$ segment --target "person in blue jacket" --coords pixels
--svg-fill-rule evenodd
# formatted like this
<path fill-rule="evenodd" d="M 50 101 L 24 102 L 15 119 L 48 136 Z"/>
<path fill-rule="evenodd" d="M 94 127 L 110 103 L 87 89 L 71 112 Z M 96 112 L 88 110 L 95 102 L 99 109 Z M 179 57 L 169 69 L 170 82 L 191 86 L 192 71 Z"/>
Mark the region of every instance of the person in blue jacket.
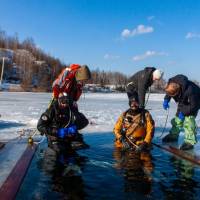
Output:
<path fill-rule="evenodd" d="M 169 107 L 169 103 L 172 97 L 178 105 L 176 115 L 171 121 L 172 127 L 168 135 L 165 136 L 162 141 L 165 142 L 173 142 L 178 141 L 178 137 L 181 130 L 181 128 L 183 128 L 185 133 L 184 142 L 179 149 L 186 150 L 192 149 L 197 142 L 196 133 L 197 135 L 197 126 L 195 120 L 196 117 L 200 108 L 200 87 L 191 81 L 185 76 L 181 74 L 179 74 L 169 79 L 167 85 L 165 89 L 166 95 L 164 98 L 163 107 L 166 111 Z"/>

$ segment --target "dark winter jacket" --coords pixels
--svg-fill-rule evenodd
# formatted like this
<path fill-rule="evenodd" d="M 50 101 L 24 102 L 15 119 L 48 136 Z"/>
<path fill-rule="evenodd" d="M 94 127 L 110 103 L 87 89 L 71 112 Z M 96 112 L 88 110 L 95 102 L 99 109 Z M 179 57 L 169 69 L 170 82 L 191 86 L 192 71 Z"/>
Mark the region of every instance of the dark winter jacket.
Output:
<path fill-rule="evenodd" d="M 39 120 L 37 125 L 37 129 L 43 134 L 47 135 L 56 136 L 56 133 L 59 128 L 62 128 L 67 127 L 73 124 L 75 124 L 79 130 L 80 129 L 81 129 L 88 125 L 88 121 L 85 116 L 81 113 L 76 110 L 78 109 L 74 109 L 69 107 L 65 109 L 60 109 L 58 105 L 58 101 L 57 100 L 53 102 L 53 103 L 41 116 Z"/>
<path fill-rule="evenodd" d="M 179 74 L 169 79 L 168 83 L 173 82 L 178 84 L 181 86 L 181 90 L 179 94 L 172 98 L 178 103 L 177 113 L 182 112 L 185 116 L 189 116 L 191 115 L 196 116 L 200 107 L 200 86 L 199 88 L 196 84 L 189 80 L 188 79 L 187 77 L 181 74 Z M 166 95 L 165 98 L 166 99 L 170 100 L 171 98 L 170 96 Z"/>
<path fill-rule="evenodd" d="M 139 71 L 131 77 L 130 76 L 129 82 L 127 85 L 126 89 L 129 100 L 133 97 L 138 96 L 139 103 L 140 107 L 144 107 L 145 101 L 145 96 L 146 92 L 148 89 L 153 83 L 153 71 L 154 71 L 157 69 L 153 67 L 147 67 L 143 70 Z"/>

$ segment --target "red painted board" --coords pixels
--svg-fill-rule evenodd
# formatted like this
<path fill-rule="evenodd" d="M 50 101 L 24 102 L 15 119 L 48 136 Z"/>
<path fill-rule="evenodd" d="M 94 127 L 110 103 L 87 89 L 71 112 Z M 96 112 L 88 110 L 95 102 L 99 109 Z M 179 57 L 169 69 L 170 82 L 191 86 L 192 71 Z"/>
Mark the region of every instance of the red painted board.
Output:
<path fill-rule="evenodd" d="M 13 169 L 3 184 L 0 189 L 0 200 L 11 200 L 15 199 L 17 193 L 22 183 L 27 171 L 32 159 L 35 152 L 37 148 L 37 145 L 33 144 L 34 145 L 28 145 L 21 157 L 18 161 Z"/>

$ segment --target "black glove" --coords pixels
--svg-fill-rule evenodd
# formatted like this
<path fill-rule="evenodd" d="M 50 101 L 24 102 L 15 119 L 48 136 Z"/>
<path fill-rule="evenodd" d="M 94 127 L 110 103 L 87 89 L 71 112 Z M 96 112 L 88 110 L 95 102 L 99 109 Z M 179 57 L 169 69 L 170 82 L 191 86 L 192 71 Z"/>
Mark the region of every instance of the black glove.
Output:
<path fill-rule="evenodd" d="M 130 147 L 127 141 L 126 141 L 125 137 L 121 137 L 119 140 L 122 144 L 122 148 L 125 150 L 129 148 L 130 148 Z"/>
<path fill-rule="evenodd" d="M 135 151 L 136 153 L 140 153 L 145 150 L 146 150 L 146 149 L 148 145 L 146 142 L 141 143 L 138 147 L 137 147 Z"/>

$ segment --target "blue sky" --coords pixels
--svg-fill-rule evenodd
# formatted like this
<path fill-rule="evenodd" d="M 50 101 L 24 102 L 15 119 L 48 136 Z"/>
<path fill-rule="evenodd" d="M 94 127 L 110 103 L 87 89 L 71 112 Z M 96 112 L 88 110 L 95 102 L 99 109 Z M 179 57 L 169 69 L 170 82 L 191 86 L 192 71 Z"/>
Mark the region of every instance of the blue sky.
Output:
<path fill-rule="evenodd" d="M 17 32 L 21 41 L 28 37 L 32 37 L 37 45 L 48 53 L 59 58 L 67 64 L 72 63 L 88 64 L 91 69 L 96 69 L 118 71 L 130 75 L 147 66 L 154 66 L 164 70 L 166 79 L 177 74 L 182 73 L 193 79 L 200 81 L 200 71 L 199 67 L 200 49 L 200 1 L 196 0 L 187 1 L 179 0 L 77 0 L 0 0 L 1 9 L 0 16 L 0 28 L 6 31 L 8 35 L 13 35 Z"/>

